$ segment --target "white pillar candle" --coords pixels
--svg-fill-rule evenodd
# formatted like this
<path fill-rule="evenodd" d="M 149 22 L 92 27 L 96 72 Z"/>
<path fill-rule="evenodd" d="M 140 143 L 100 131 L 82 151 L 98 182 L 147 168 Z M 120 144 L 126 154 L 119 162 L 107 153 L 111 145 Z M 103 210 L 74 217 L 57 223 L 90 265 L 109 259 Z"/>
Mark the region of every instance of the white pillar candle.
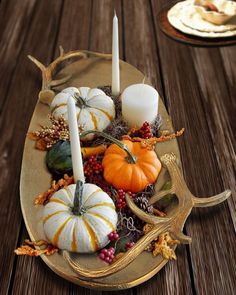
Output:
<path fill-rule="evenodd" d="M 124 121 L 126 121 L 130 127 L 141 127 L 144 122 L 147 121 L 151 123 L 154 121 L 158 113 L 158 105 L 159 95 L 157 91 L 152 87 L 146 84 L 134 84 L 127 87 L 123 92 L 121 96 L 122 106 L 122 114 Z"/>
<path fill-rule="evenodd" d="M 119 60 L 119 45 L 118 26 L 118 19 L 115 12 L 115 14 L 113 20 L 113 26 L 112 45 L 112 94 L 116 96 L 119 95 L 120 91 L 120 79 Z"/>
<path fill-rule="evenodd" d="M 69 97 L 67 103 L 68 117 L 68 121 L 70 136 L 71 153 L 72 157 L 72 161 L 73 173 L 75 182 L 79 181 L 77 180 L 85 181 L 82 158 L 80 143 L 80 140 L 78 126 L 76 112 L 75 101 L 73 97 Z"/>

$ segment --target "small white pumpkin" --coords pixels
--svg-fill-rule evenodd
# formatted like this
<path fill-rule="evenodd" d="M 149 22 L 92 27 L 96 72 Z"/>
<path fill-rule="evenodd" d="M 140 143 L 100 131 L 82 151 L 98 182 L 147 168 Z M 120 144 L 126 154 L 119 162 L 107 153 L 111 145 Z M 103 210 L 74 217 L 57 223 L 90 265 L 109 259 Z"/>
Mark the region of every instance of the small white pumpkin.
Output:
<path fill-rule="evenodd" d="M 84 183 L 80 199 L 80 206 L 77 206 L 77 211 L 75 212 L 75 204 L 74 200 L 76 185 L 73 184 L 56 192 L 45 206 L 43 214 L 43 225 L 46 236 L 51 243 L 61 249 L 65 249 L 69 251 L 81 253 L 89 253 L 94 252 L 104 247 L 109 243 L 108 234 L 116 229 L 117 221 L 117 215 L 113 201 L 102 189 L 92 183 Z"/>
<path fill-rule="evenodd" d="M 76 110 L 77 114 L 78 124 L 83 127 L 84 131 L 90 130 L 94 130 L 103 131 L 110 123 L 115 117 L 115 106 L 113 100 L 108 96 L 101 90 L 97 88 L 82 87 L 78 88 L 74 87 L 68 87 L 56 95 L 53 100 L 50 107 L 51 108 L 51 112 L 56 118 L 62 115 L 64 116 L 66 120 L 68 119 L 67 114 L 67 100 L 70 96 L 74 97 L 76 104 Z M 82 139 L 89 140 L 93 139 L 94 135 L 90 135 Z"/>

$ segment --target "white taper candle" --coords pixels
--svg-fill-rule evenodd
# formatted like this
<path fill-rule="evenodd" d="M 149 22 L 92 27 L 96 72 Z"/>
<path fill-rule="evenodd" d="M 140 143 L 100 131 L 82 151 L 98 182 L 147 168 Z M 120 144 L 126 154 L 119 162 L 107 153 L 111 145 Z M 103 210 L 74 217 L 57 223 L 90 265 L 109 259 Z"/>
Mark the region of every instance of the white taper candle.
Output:
<path fill-rule="evenodd" d="M 120 93 L 120 78 L 119 59 L 119 42 L 118 23 L 118 19 L 115 12 L 115 14 L 113 18 L 113 26 L 112 45 L 112 94 L 116 96 Z"/>
<path fill-rule="evenodd" d="M 75 102 L 74 98 L 70 96 L 68 99 L 67 103 L 68 115 L 68 120 L 70 136 L 71 153 L 72 157 L 72 161 L 73 173 L 75 182 L 79 181 L 77 180 L 85 181 L 82 158 L 80 143 L 80 140 L 78 126 L 76 112 Z"/>

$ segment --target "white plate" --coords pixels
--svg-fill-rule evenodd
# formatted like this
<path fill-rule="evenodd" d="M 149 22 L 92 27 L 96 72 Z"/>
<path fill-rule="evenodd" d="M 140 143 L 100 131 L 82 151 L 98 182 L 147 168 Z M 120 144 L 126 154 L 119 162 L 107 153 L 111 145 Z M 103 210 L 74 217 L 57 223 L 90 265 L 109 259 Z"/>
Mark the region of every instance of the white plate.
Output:
<path fill-rule="evenodd" d="M 171 8 L 168 12 L 167 16 L 169 21 L 172 26 L 181 31 L 187 34 L 208 38 L 216 38 L 229 37 L 236 36 L 236 23 L 232 23 L 225 25 L 218 26 L 207 22 L 202 19 L 200 15 L 195 12 L 195 8 L 193 6 L 193 1 L 187 1 L 179 2 Z"/>

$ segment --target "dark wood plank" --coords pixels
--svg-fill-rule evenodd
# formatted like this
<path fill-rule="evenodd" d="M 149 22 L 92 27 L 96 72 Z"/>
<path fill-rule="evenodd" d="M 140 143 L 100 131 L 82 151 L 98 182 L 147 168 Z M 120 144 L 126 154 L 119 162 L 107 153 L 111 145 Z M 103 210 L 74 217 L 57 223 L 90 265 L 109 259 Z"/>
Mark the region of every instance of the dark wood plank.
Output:
<path fill-rule="evenodd" d="M 219 76 L 215 81 L 211 81 L 217 76 L 216 69 L 218 62 L 218 57 L 213 57 L 214 61 L 208 62 L 206 66 L 202 64 L 201 68 L 196 69 L 196 52 L 200 59 L 203 50 L 206 52 L 209 58 L 213 53 L 210 49 L 194 49 L 190 47 L 170 40 L 161 33 L 156 23 L 158 45 L 160 52 L 162 70 L 165 74 L 164 81 L 164 87 L 169 106 L 169 110 L 175 127 L 179 128 L 183 126 L 187 129 L 184 136 L 180 141 L 180 147 L 185 177 L 188 184 L 193 193 L 200 195 L 210 195 L 218 193 L 224 189 L 222 178 L 222 167 L 220 167 L 216 157 L 220 156 L 220 150 L 215 148 L 216 144 L 221 145 L 215 132 L 212 132 L 209 126 L 214 124 L 219 128 L 216 122 L 215 116 L 216 112 L 212 114 L 212 109 L 218 107 L 214 102 L 214 97 L 215 91 L 219 91 L 219 86 L 216 87 L 217 82 L 227 93 L 227 85 L 222 85 L 219 80 Z M 235 253 L 233 245 L 235 244 L 235 236 L 229 210 L 227 203 L 214 208 L 206 209 L 195 209 L 186 226 L 187 233 L 193 237 L 193 242 L 190 246 L 191 259 L 193 270 L 195 289 L 197 294 L 232 294 L 232 291 L 236 288 L 233 276 L 235 272 Z M 152 1 L 153 12 L 157 12 L 165 5 L 165 1 Z M 221 141 L 226 141 L 225 134 L 221 137 Z M 211 96 L 211 104 L 207 105 L 209 98 Z M 218 54 L 218 49 L 215 49 L 215 54 Z M 203 90 L 207 83 L 207 89 Z M 204 61 L 206 64 L 206 57 Z"/>
<path fill-rule="evenodd" d="M 217 49 L 207 50 L 203 49 L 195 50 L 193 52 L 193 58 L 196 72 L 198 73 L 198 78 L 202 93 L 204 104 L 205 112 L 215 151 L 218 155 L 217 160 L 223 181 L 224 185 L 232 190 L 232 196 L 228 201 L 230 211 L 235 228 L 236 230 L 236 194 L 235 190 L 236 186 L 236 181 L 235 177 L 236 173 L 236 167 L 235 163 L 236 155 L 235 156 L 236 141 L 234 133 L 235 116 L 231 115 L 236 113 L 236 109 L 235 96 L 233 99 L 233 86 L 234 88 L 234 96 L 236 88 L 233 84 L 230 87 L 225 77 L 225 73 L 219 50 Z M 236 65 L 232 59 L 231 61 L 231 65 Z"/>
<path fill-rule="evenodd" d="M 123 11 L 124 9 L 124 23 L 125 45 L 125 57 L 127 61 L 145 73 L 146 76 L 153 84 L 158 90 L 159 94 L 163 96 L 162 85 L 162 81 L 161 74 L 159 66 L 160 65 L 156 43 L 156 38 L 153 25 L 152 16 L 152 12 L 149 5 L 146 1 L 139 1 L 125 1 Z"/>
<path fill-rule="evenodd" d="M 56 43 L 56 49 L 61 45 L 65 51 L 83 49 L 89 49 L 89 38 L 91 18 L 92 0 L 83 1 L 65 0 L 64 6 L 60 24 L 58 39 Z M 55 55 L 56 57 L 58 53 L 57 49 Z"/>
<path fill-rule="evenodd" d="M 236 73 L 235 68 L 236 62 L 235 45 L 234 47 L 222 48 L 220 50 L 224 72 L 225 83 L 227 84 L 227 90 L 228 90 L 226 99 L 224 99 L 224 111 L 226 118 L 224 118 L 229 126 L 225 125 L 223 129 L 227 132 L 230 137 L 232 144 L 228 150 L 227 148 L 226 159 L 227 157 L 227 153 L 230 152 L 231 163 L 229 160 L 224 166 L 225 160 L 222 164 L 224 171 L 222 176 L 225 184 L 229 186 L 233 190 L 234 194 L 234 199 L 229 200 L 231 213 L 235 229 L 236 227 L 236 218 L 235 214 L 236 208 L 236 202 L 235 191 L 236 187 L 235 182 L 235 169 L 236 171 L 235 164 L 235 160 L 236 140 L 235 136 L 236 126 L 236 115 L 235 117 L 236 109 L 236 101 L 235 97 L 236 89 Z M 230 169 L 227 167 L 230 166 Z"/>
<path fill-rule="evenodd" d="M 235 177 L 235 152 L 233 147 L 233 143 L 235 140 L 230 125 L 231 117 L 227 112 L 225 106 L 229 96 L 227 84 L 224 78 L 224 73 L 218 49 L 210 50 L 199 49 L 193 51 L 193 58 L 195 69 L 198 74 L 199 85 L 202 92 L 203 103 L 205 110 L 205 114 L 208 124 L 214 148 L 217 156 L 216 158 L 223 183 L 220 187 L 228 186 L 232 191 L 232 195 L 228 202 L 229 209 L 232 217 L 232 221 L 236 222 L 236 194 L 235 190 L 236 184 Z M 229 218 L 229 214 L 225 213 L 220 213 L 221 217 L 217 216 L 215 221 L 221 226 L 216 225 L 219 231 L 216 239 L 212 231 L 214 242 L 212 250 L 215 252 L 214 260 L 216 263 L 214 271 L 220 266 L 221 269 L 222 281 L 215 283 L 215 292 L 225 284 L 224 289 L 225 294 L 230 294 L 236 287 L 236 285 L 232 277 L 232 274 L 235 270 L 235 266 L 232 262 L 236 257 L 233 244 L 234 245 L 236 241 L 233 228 Z M 216 247 L 221 241 L 225 241 L 225 247 Z M 215 274 L 212 272 L 212 279 L 215 279 Z M 225 282 L 225 277 L 232 278 Z M 201 278 L 199 278 L 199 283 L 200 285 Z M 214 211 L 208 211 L 213 213 Z"/>
<path fill-rule="evenodd" d="M 94 51 L 106 53 L 112 53 L 112 26 L 114 11 L 115 10 L 119 20 L 119 46 L 120 58 L 123 59 L 123 35 L 122 28 L 121 1 L 99 0 L 101 1 L 93 1 L 93 5 L 91 21 L 91 32 L 90 39 L 89 50 Z"/>
<path fill-rule="evenodd" d="M 21 162 L 21 157 L 23 149 L 25 136 L 29 122 L 37 97 L 37 93 L 40 86 L 40 79 L 36 79 L 36 75 L 39 75 L 38 71 L 29 61 L 25 56 L 29 53 L 37 57 L 44 62 L 48 62 L 51 57 L 56 32 L 55 28 L 58 24 L 61 1 L 41 1 L 37 3 L 37 13 L 31 23 L 31 28 L 24 43 L 12 80 L 4 106 L 0 120 L 0 132 L 5 135 L 1 138 L 0 147 L 1 180 L 0 193 L 1 197 L 0 218 L 1 227 L 0 232 L 1 241 L 0 246 L 0 284 L 2 293 L 5 294 L 8 290 L 14 261 L 16 258 L 13 251 L 16 246 L 22 219 L 20 209 L 19 195 L 18 191 Z M 13 288 L 17 293 L 19 282 L 15 280 Z M 17 271 L 22 272 L 22 267 L 18 263 Z M 39 45 L 39 36 L 41 36 L 41 41 Z"/>
<path fill-rule="evenodd" d="M 6 100 L 7 92 L 10 86 L 10 82 L 21 50 L 24 43 L 25 37 L 29 29 L 32 18 L 34 11 L 36 0 L 25 0 L 21 1 L 4 1 L 1 6 L 0 13 L 0 58 L 1 62 L 0 81 L 0 113 Z"/>
<path fill-rule="evenodd" d="M 148 78 L 150 78 L 153 84 L 158 90 L 162 94 L 162 82 L 160 68 L 160 61 L 158 58 L 157 48 L 155 46 L 155 38 L 152 20 L 151 7 L 147 5 L 147 1 L 137 0 L 133 1 L 124 1 L 124 10 L 125 52 L 126 60 L 133 65 L 146 74 Z M 180 246 L 177 250 L 177 254 L 178 258 L 176 262 L 168 263 L 160 273 L 151 280 L 142 286 L 137 287 L 137 294 L 156 294 L 160 289 L 162 294 L 192 294 L 191 283 L 189 273 L 189 268 L 187 260 L 187 254 L 185 246 Z M 184 279 L 182 278 L 182 274 L 184 274 Z"/>

